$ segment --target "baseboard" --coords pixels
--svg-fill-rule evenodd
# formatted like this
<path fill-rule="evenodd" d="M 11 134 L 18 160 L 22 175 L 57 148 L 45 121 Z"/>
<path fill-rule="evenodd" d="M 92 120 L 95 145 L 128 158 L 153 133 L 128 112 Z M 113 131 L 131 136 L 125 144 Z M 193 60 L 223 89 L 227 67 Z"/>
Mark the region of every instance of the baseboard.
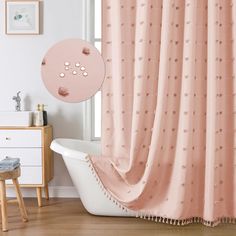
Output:
<path fill-rule="evenodd" d="M 73 186 L 49 186 L 49 194 L 51 198 L 79 198 L 79 195 L 75 187 Z M 34 188 L 21 188 L 21 190 L 23 197 L 28 198 L 36 197 L 36 189 Z M 7 196 L 10 197 L 15 197 L 15 192 L 13 188 L 7 188 Z"/>
<path fill-rule="evenodd" d="M 51 197 L 66 198 L 79 198 L 79 195 L 75 187 L 73 186 L 50 186 L 49 189 L 49 193 Z"/>

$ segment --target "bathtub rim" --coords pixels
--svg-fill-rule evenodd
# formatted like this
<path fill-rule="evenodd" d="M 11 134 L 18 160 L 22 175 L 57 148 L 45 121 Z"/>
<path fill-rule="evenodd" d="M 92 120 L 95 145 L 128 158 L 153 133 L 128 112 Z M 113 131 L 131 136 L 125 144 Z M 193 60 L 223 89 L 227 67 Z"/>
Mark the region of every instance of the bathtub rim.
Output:
<path fill-rule="evenodd" d="M 61 143 L 63 143 L 63 141 L 68 141 L 77 142 L 75 141 L 82 142 L 91 142 L 89 141 L 81 140 L 77 139 L 61 138 L 56 138 L 51 142 L 50 149 L 56 153 L 57 153 L 65 157 L 76 159 L 82 161 L 86 161 L 86 157 L 89 156 L 89 153 L 82 152 L 65 146 Z"/>

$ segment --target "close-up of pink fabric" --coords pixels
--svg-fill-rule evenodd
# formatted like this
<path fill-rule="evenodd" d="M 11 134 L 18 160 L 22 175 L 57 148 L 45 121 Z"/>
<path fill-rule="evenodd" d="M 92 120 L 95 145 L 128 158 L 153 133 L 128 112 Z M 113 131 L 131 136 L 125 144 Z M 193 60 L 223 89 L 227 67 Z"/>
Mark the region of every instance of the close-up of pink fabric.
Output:
<path fill-rule="evenodd" d="M 194 222 L 200 222 L 211 227 L 223 222 L 234 223 L 236 216 L 236 135 L 236 88 L 235 75 L 236 63 L 235 59 L 236 49 L 235 41 L 236 31 L 236 2 L 232 1 L 200 0 L 196 1 L 148 0 L 103 0 L 103 28 L 102 37 L 103 57 L 106 64 L 106 76 L 102 91 L 102 156 L 91 156 L 91 163 L 107 193 L 123 207 L 137 212 L 137 216 L 154 219 L 159 222 L 183 225 Z"/>

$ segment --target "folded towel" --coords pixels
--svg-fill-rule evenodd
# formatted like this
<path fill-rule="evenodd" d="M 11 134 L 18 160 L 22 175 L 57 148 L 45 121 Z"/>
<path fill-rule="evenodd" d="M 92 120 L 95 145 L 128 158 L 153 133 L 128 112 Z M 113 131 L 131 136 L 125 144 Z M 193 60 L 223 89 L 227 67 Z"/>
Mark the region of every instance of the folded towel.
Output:
<path fill-rule="evenodd" d="M 0 166 L 3 167 L 14 167 L 16 165 L 20 163 L 20 159 L 18 158 L 12 158 L 8 157 L 0 161 Z"/>
<path fill-rule="evenodd" d="M 0 161 L 0 172 L 11 171 L 15 169 L 20 166 L 20 159 L 18 158 L 12 158 L 8 157 Z"/>
<path fill-rule="evenodd" d="M 15 164 L 14 166 L 1 166 L 0 164 L 0 174 L 1 172 L 12 171 L 20 166 L 20 163 L 17 163 L 19 164 Z"/>

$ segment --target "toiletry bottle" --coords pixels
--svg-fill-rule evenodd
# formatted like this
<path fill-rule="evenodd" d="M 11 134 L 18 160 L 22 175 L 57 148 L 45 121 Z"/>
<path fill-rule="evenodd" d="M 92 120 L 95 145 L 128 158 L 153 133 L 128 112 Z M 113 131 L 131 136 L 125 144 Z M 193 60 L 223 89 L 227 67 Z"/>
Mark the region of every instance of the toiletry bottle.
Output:
<path fill-rule="evenodd" d="M 37 105 L 37 109 L 33 114 L 33 125 L 36 126 L 43 126 L 44 122 L 43 121 L 43 113 L 44 112 L 40 111 L 40 104 Z"/>
<path fill-rule="evenodd" d="M 43 112 L 43 124 L 45 127 L 48 123 L 47 115 L 47 111 L 44 110 L 45 106 L 44 104 L 40 104 L 39 106 L 39 110 Z"/>

